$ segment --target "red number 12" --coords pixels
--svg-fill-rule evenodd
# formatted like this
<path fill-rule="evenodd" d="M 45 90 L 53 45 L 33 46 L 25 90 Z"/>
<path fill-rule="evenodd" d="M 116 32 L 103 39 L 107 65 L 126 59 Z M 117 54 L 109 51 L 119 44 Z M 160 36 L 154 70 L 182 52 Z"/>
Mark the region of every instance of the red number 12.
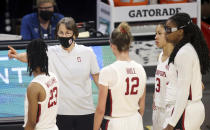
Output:
<path fill-rule="evenodd" d="M 133 95 L 134 95 L 138 93 L 138 92 L 139 91 L 134 89 L 139 86 L 139 78 L 137 77 L 132 77 L 131 80 L 132 83 L 135 82 L 131 87 L 131 92 L 129 92 L 130 84 L 130 80 L 128 76 L 126 79 L 127 86 L 126 90 L 125 95 L 130 95 L 128 94 Z"/>

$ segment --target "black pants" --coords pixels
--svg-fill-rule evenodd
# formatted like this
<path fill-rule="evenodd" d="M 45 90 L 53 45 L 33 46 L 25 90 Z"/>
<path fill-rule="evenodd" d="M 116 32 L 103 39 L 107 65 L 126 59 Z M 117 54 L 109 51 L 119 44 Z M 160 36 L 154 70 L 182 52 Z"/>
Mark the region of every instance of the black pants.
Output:
<path fill-rule="evenodd" d="M 93 130 L 94 116 L 94 114 L 90 114 L 86 115 L 57 115 L 57 125 L 59 129 L 60 130 Z"/>

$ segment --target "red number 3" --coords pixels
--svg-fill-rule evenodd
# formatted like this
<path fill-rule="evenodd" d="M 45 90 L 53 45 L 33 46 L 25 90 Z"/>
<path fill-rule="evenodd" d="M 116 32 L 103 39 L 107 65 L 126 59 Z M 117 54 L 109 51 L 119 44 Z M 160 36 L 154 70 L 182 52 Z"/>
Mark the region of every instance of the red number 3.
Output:
<path fill-rule="evenodd" d="M 128 94 L 133 95 L 134 95 L 138 93 L 138 90 L 134 90 L 135 88 L 139 86 L 139 78 L 137 77 L 132 77 L 131 80 L 132 83 L 135 82 L 131 87 L 131 91 L 129 94 L 130 82 L 129 77 L 127 77 L 126 80 L 127 86 L 126 90 L 125 95 L 130 95 Z"/>
<path fill-rule="evenodd" d="M 156 92 L 160 92 L 160 78 L 156 78 L 157 84 L 156 83 L 157 88 L 156 89 L 155 88 Z"/>
<path fill-rule="evenodd" d="M 48 106 L 48 108 L 52 107 L 52 106 L 57 104 L 57 87 L 54 87 L 54 88 L 50 90 L 51 96 L 49 99 Z M 55 96 L 54 97 L 54 95 L 55 95 Z"/>

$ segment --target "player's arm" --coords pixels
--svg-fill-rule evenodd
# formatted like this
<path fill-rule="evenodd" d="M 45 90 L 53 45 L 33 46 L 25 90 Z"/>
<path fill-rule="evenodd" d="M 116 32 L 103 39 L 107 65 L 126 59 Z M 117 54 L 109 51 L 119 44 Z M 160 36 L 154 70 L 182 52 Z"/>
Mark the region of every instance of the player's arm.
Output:
<path fill-rule="evenodd" d="M 205 87 L 204 85 L 202 81 L 202 88 L 204 91 Z"/>
<path fill-rule="evenodd" d="M 94 129 L 92 130 L 99 130 L 104 116 L 105 110 L 106 102 L 108 91 L 108 86 L 106 86 L 99 84 L 98 88 L 99 88 L 98 103 L 95 114 L 94 119 Z"/>
<path fill-rule="evenodd" d="M 183 53 L 179 55 L 178 54 L 175 58 L 175 63 L 178 73 L 178 77 L 176 86 L 177 88 L 176 101 L 174 109 L 174 111 L 171 118 L 170 117 L 169 124 L 173 127 L 175 127 L 184 111 L 186 107 L 189 95 L 189 92 L 192 78 L 192 74 L 193 58 L 191 54 L 189 53 Z M 187 64 L 183 63 L 184 60 Z"/>
<path fill-rule="evenodd" d="M 40 89 L 39 84 L 35 83 L 31 83 L 28 87 L 27 90 L 28 106 L 28 120 L 25 127 L 25 130 L 34 130 L 36 125 L 37 118 L 38 106 L 38 100 L 40 93 Z"/>
<path fill-rule="evenodd" d="M 97 58 L 93 50 L 91 48 L 90 55 L 91 55 L 90 58 L 90 67 L 91 75 L 93 79 L 95 84 L 96 84 L 97 88 L 99 85 L 98 81 L 99 79 L 99 73 L 100 69 L 98 63 Z"/>
<path fill-rule="evenodd" d="M 8 46 L 9 49 L 8 54 L 9 59 L 10 58 L 14 58 L 22 62 L 25 62 L 26 64 L 27 60 L 27 54 L 25 53 L 19 53 L 18 55 L 17 51 L 13 48 L 14 47 Z"/>
<path fill-rule="evenodd" d="M 144 92 L 142 96 L 139 100 L 139 108 L 140 106 L 139 112 L 143 118 L 145 107 L 145 102 L 146 92 L 146 88 L 145 86 Z"/>
<path fill-rule="evenodd" d="M 96 84 L 97 88 L 99 86 L 98 81 L 99 77 L 99 73 L 95 73 L 97 74 L 91 74 L 95 84 Z"/>

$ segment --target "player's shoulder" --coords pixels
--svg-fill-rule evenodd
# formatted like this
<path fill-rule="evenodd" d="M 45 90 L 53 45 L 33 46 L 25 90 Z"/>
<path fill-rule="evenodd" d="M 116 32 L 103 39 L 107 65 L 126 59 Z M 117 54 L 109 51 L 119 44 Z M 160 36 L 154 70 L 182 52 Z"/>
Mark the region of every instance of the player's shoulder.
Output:
<path fill-rule="evenodd" d="M 131 63 L 135 66 L 141 69 L 144 69 L 142 64 L 135 62 L 137 61 L 132 60 Z"/>
<path fill-rule="evenodd" d="M 185 54 L 190 55 L 190 53 L 194 50 L 193 46 L 189 43 L 186 44 L 182 47 L 180 48 L 177 54 L 178 55 L 187 55 Z"/>
<path fill-rule="evenodd" d="M 110 73 L 114 72 L 114 68 L 113 67 L 115 62 L 111 64 L 106 66 L 101 69 L 100 73 Z"/>
<path fill-rule="evenodd" d="M 187 60 L 193 59 L 192 58 L 196 52 L 192 45 L 189 43 L 186 44 L 182 47 L 180 48 L 176 55 L 175 60 L 183 60 L 183 63 L 186 59 Z"/>
<path fill-rule="evenodd" d="M 42 85 L 40 83 L 36 82 L 32 82 L 28 85 L 27 90 L 27 92 L 30 93 L 37 93 L 42 89 Z"/>

